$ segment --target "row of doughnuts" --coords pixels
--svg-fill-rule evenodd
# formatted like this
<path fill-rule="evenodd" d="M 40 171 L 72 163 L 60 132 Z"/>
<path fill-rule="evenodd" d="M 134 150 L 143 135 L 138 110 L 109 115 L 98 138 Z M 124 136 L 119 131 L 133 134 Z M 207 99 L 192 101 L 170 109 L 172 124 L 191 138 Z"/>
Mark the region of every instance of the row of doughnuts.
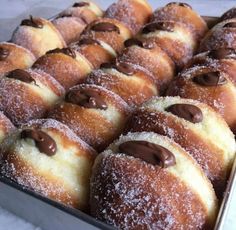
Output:
<path fill-rule="evenodd" d="M 145 1 L 135 0 L 125 1 L 121 0 L 109 10 L 109 18 L 101 18 L 87 26 L 80 40 L 69 47 L 50 50 L 39 58 L 30 69 L 16 69 L 5 73 L 0 81 L 0 108 L 18 128 L 17 130 L 4 115 L 1 119 L 3 133 L 1 148 L 1 161 L 0 165 L 1 173 L 18 183 L 57 201 L 88 212 L 89 184 L 89 179 L 96 152 L 92 147 L 97 149 L 105 147 L 122 132 L 131 109 L 118 95 L 102 87 L 95 85 L 77 85 L 68 90 L 72 86 L 76 84 L 94 68 L 98 68 L 103 61 L 103 57 L 107 61 L 117 53 L 121 51 L 124 41 L 134 33 L 149 19 L 152 10 Z M 54 115 L 66 108 L 65 119 L 69 120 L 77 118 L 72 131 L 69 127 L 54 119 L 34 119 Z M 129 22 L 121 12 L 128 6 L 132 16 Z M 40 23 L 32 17 L 29 22 L 25 23 L 34 30 L 35 23 Z M 45 113 L 62 99 L 66 98 L 48 114 Z M 136 8 L 146 8 L 143 13 L 137 12 Z M 117 12 L 114 16 L 110 15 L 112 11 Z M 54 72 L 49 72 L 50 67 Z M 8 135 L 11 130 L 16 130 Z M 131 25 L 130 29 L 125 25 Z M 125 20 L 124 25 L 121 20 Z"/>
<path fill-rule="evenodd" d="M 223 15 L 222 20 L 212 28 L 206 35 L 201 42 L 199 49 L 199 53 L 188 63 L 185 70 L 178 75 L 170 85 L 166 94 L 170 96 L 178 96 L 198 100 L 209 105 L 222 115 L 234 133 L 236 132 L 236 96 L 235 79 L 236 63 L 235 58 L 236 50 L 236 27 L 235 29 L 236 20 L 233 9 Z"/>
<path fill-rule="evenodd" d="M 136 132 L 122 136 L 97 157 L 94 167 L 91 182 L 90 206 L 91 215 L 121 229 L 209 229 L 213 227 L 218 208 L 217 200 L 210 181 L 214 184 L 217 194 L 221 194 L 226 182 L 226 178 L 234 157 L 236 147 L 234 137 L 223 119 L 208 106 L 193 100 L 182 99 L 177 97 L 153 98 L 137 109 L 136 107 L 156 95 L 162 94 L 176 71 L 184 67 L 196 49 L 196 45 L 206 29 L 202 19 L 186 4 L 172 3 L 158 10 L 149 24 L 143 28 L 144 34 L 138 35 L 136 39 L 125 41 L 127 47 L 114 63 L 102 65 L 102 69 L 93 71 L 81 84 L 68 89 L 64 100 L 49 112 L 48 117 L 54 119 L 35 120 L 28 123 L 4 141 L 2 145 L 1 172 L 21 184 L 68 205 L 86 210 L 87 206 L 88 181 L 91 165 L 97 153 L 84 142 L 91 145 L 99 151 L 103 149 L 121 133 L 127 123 L 125 132 Z M 163 68 L 161 77 L 157 74 L 164 64 L 169 67 L 169 72 L 173 74 L 169 79 L 165 79 Z M 67 56 L 74 56 L 74 50 L 69 48 L 50 52 L 56 54 L 65 52 Z M 84 43 L 98 35 L 85 31 Z M 25 71 L 19 79 L 25 79 L 40 87 L 40 82 L 24 77 Z M 125 59 L 123 53 L 130 54 L 141 52 L 129 60 Z M 177 53 L 171 46 L 181 47 L 182 53 Z M 154 63 L 161 60 L 156 66 L 147 61 L 149 57 Z M 191 15 L 191 20 L 187 20 L 183 15 Z M 122 6 L 126 6 L 125 1 L 118 1 Z M 119 16 L 119 11 L 109 14 Z M 176 18 L 178 11 L 185 11 Z M 135 108 L 136 112 L 126 121 Z M 127 24 L 127 16 L 123 19 Z M 33 71 L 41 71 L 39 67 Z"/>
<path fill-rule="evenodd" d="M 94 163 L 90 187 L 90 205 L 91 215 L 119 229 L 213 229 L 218 209 L 218 202 L 217 198 L 221 199 L 227 183 L 227 179 L 236 155 L 236 145 L 234 135 L 230 129 L 232 123 L 220 115 L 219 109 L 224 110 L 225 106 L 233 107 L 225 112 L 231 121 L 235 119 L 234 106 L 234 64 L 235 54 L 234 47 L 223 47 L 223 49 L 213 50 L 206 53 L 196 55 L 192 60 L 185 61 L 181 59 L 177 62 L 174 55 L 165 50 L 172 59 L 177 69 L 187 68 L 171 81 L 167 82 L 167 91 L 163 90 L 165 95 L 173 95 L 169 92 L 178 92 L 171 97 L 154 97 L 135 110 L 128 121 L 123 135 L 115 141 L 103 152 L 99 154 Z M 97 75 L 88 78 L 89 82 L 105 85 L 112 85 L 106 82 L 112 79 L 107 72 L 103 73 L 99 70 Z M 213 41 L 214 27 L 202 41 L 199 50 L 208 45 L 217 46 Z M 136 39 L 126 43 L 148 49 L 151 45 Z M 155 66 L 148 58 L 141 65 L 151 71 Z M 223 25 L 231 23 L 225 27 L 230 27 L 230 34 L 234 31 L 232 23 L 234 18 L 219 24 Z M 140 56 L 134 54 L 130 61 L 134 64 L 140 64 L 139 60 Z M 154 14 L 154 18 L 165 18 L 161 12 L 167 12 L 165 6 L 163 11 Z M 151 33 L 162 26 L 151 23 L 150 29 Z M 220 41 L 229 37 L 219 30 Z M 220 87 L 227 82 L 227 88 L 217 91 L 216 86 Z M 222 98 L 221 107 L 217 105 L 217 97 Z M 202 38 L 204 34 L 195 33 L 196 39 Z M 185 21 L 185 14 L 181 14 L 181 22 Z M 173 17 L 177 16 L 179 11 L 174 10 Z M 190 6 L 180 3 L 184 9 Z M 164 49 L 166 47 L 159 44 L 160 48 Z M 233 13 L 226 13 L 225 15 L 233 15 Z M 198 100 L 187 99 L 183 98 L 193 98 Z M 132 73 L 132 68 L 127 71 Z M 111 87 L 117 88 L 115 84 Z M 192 64 L 195 67 L 189 68 Z M 163 27 L 167 30 L 167 25 Z"/>

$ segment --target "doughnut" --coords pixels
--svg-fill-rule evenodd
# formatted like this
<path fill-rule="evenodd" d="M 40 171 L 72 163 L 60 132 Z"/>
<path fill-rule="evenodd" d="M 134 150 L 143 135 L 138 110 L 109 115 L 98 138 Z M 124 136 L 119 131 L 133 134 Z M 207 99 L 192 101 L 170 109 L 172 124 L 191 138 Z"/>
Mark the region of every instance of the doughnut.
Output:
<path fill-rule="evenodd" d="M 216 50 L 220 48 L 231 48 L 236 49 L 236 17 L 232 19 L 226 20 L 221 22 L 217 24 L 209 31 L 201 42 L 199 49 L 199 53 L 205 51 Z"/>
<path fill-rule="evenodd" d="M 120 0 L 115 3 L 112 4 L 105 12 L 104 17 L 117 19 L 119 21 L 125 24 L 131 31 L 133 35 L 137 34 L 143 25 L 147 23 L 150 19 L 152 14 L 152 9 L 151 7 L 146 0 Z"/>
<path fill-rule="evenodd" d="M 166 5 L 166 6 L 159 8 L 155 11 L 154 12 L 153 16 L 152 21 L 158 21 L 162 20 L 167 21 L 171 20 L 176 22 L 180 22 L 183 23 L 188 26 L 197 41 L 199 42 L 203 37 L 207 31 L 208 30 L 206 22 L 201 17 L 198 13 L 193 10 L 191 6 L 186 3 L 176 2 L 171 2 Z"/>
<path fill-rule="evenodd" d="M 220 19 L 222 21 L 229 19 L 236 18 L 236 7 L 234 7 L 230 9 L 223 14 Z"/>
<path fill-rule="evenodd" d="M 215 67 L 216 66 L 222 71 L 226 73 L 229 77 L 233 83 L 236 83 L 236 79 L 235 75 L 236 69 L 236 50 L 232 48 L 218 48 L 220 49 L 208 51 L 195 55 L 190 61 L 187 66 L 188 68 L 194 66 L 198 65 L 209 66 Z"/>
<path fill-rule="evenodd" d="M 98 155 L 93 166 L 90 189 L 90 209 L 92 216 L 109 224 L 119 229 L 128 229 L 132 230 L 141 229 L 213 229 L 214 223 L 218 208 L 218 202 L 211 184 L 200 167 L 191 156 L 178 145 L 166 137 L 150 132 L 142 132 L 140 133 L 130 133 L 126 136 L 121 136 L 119 140 L 115 141 L 107 150 Z"/>
<path fill-rule="evenodd" d="M 90 23 L 99 17 L 103 14 L 100 8 L 96 5 L 94 3 L 85 1 L 86 2 L 78 2 L 76 3 L 71 7 L 67 9 L 62 12 L 52 21 L 54 25 L 58 30 L 61 34 L 65 41 L 67 45 L 73 42 L 78 41 L 81 33 L 86 26 L 86 25 Z"/>
<path fill-rule="evenodd" d="M 143 132 L 141 131 L 153 132 L 167 136 L 177 143 L 191 155 L 199 164 L 209 179 L 212 183 L 217 195 L 222 198 L 223 192 L 225 191 L 227 179 L 235 157 L 236 147 L 234 136 L 223 118 L 210 107 L 205 104 L 189 99 L 185 99 L 177 97 L 153 97 L 152 99 L 143 105 L 135 112 L 127 123 L 126 132 Z"/>
<path fill-rule="evenodd" d="M 99 151 L 101 151 L 117 137 L 118 137 L 123 130 L 126 121 L 130 113 L 130 109 L 126 103 L 116 94 L 100 86 L 82 84 L 70 88 L 65 97 L 65 101 L 61 102 L 49 112 L 48 117 L 58 120 L 70 128 L 84 141 Z"/>
<path fill-rule="evenodd" d="M 11 121 L 3 114 L 4 113 L 0 111 L 0 142 L 2 142 L 5 137 L 10 133 L 15 130 L 15 128 Z"/>
<path fill-rule="evenodd" d="M 141 104 L 151 98 L 151 97 L 160 94 L 154 82 L 152 75 L 138 66 L 128 63 L 122 62 L 118 62 L 115 64 L 105 64 L 101 66 L 104 68 L 94 71 L 85 79 L 85 83 L 99 85 L 119 95 L 125 102 L 131 106 L 137 106 Z"/>
<path fill-rule="evenodd" d="M 30 18 L 28 19 L 24 19 L 21 23 L 16 29 L 13 34 L 11 40 L 14 43 L 24 47 L 29 50 L 34 54 L 36 58 L 38 58 L 43 55 L 48 51 L 57 48 L 62 48 L 66 45 L 64 40 L 59 32 L 50 21 L 47 20 L 42 18 L 37 18 L 30 16 Z"/>
<path fill-rule="evenodd" d="M 85 29 L 81 35 L 81 39 L 86 39 L 88 38 L 97 40 L 97 41 L 106 43 L 114 49 L 116 53 L 120 53 L 121 51 L 124 47 L 124 41 L 130 38 L 132 34 L 130 30 L 123 24 L 117 20 L 116 19 L 104 18 L 100 18 L 89 24 Z"/>
<path fill-rule="evenodd" d="M 158 20 L 160 21 L 155 21 L 148 24 L 143 27 L 141 37 L 145 38 L 147 41 L 156 43 L 159 47 L 167 53 L 174 62 L 178 70 L 182 69 L 186 63 L 190 60 L 195 52 L 197 44 L 196 40 L 193 35 L 193 34 L 187 25 L 182 22 L 178 22 L 171 20 Z"/>
<path fill-rule="evenodd" d="M 69 48 L 56 49 L 49 51 L 44 55 L 42 56 L 34 63 L 33 68 L 40 69 L 49 74 L 53 77 L 67 90 L 71 87 L 79 83 L 81 83 L 85 76 L 92 71 L 93 68 L 91 63 L 80 53 L 72 47 L 67 47 Z"/>
<path fill-rule="evenodd" d="M 88 210 L 89 188 L 89 180 L 91 173 L 91 169 L 96 153 L 95 151 L 78 137 L 66 126 L 52 119 L 44 119 L 40 120 L 32 120 L 8 137 L 3 143 L 0 162 L 0 169 L 1 174 L 23 186 L 46 197 L 69 206 L 83 210 Z"/>
<path fill-rule="evenodd" d="M 85 56 L 87 60 L 91 63 L 94 69 L 98 69 L 99 68 L 101 64 L 111 62 L 116 56 L 117 55 L 113 48 L 111 47 L 107 44 L 103 42 L 92 39 L 81 39 L 79 42 L 71 44 L 71 47 L 75 49 L 84 56 Z"/>
<path fill-rule="evenodd" d="M 12 43 L 7 42 L 3 42 L 1 43 L 0 44 L 0 73 L 1 75 L 12 70 L 19 68 L 24 69 L 32 66 L 32 65 L 35 61 L 36 60 L 33 54 L 28 50 L 20 46 L 16 45 Z"/>
<path fill-rule="evenodd" d="M 169 96 L 179 96 L 184 98 L 188 98 L 197 100 L 210 106 L 216 111 L 220 113 L 235 134 L 236 132 L 236 91 L 235 84 L 227 73 L 220 70 L 218 66 L 195 66 L 184 71 L 178 76 L 173 80 L 167 90 L 166 95 Z"/>
<path fill-rule="evenodd" d="M 140 66 L 146 69 L 151 72 L 154 77 L 155 82 L 158 87 L 163 91 L 175 75 L 175 65 L 171 58 L 167 54 L 164 50 L 155 44 L 156 43 L 146 39 L 142 39 L 132 38 L 125 41 L 125 48 L 122 53 L 118 58 L 118 60 L 135 64 Z"/>
<path fill-rule="evenodd" d="M 17 69 L 12 71 L 5 74 L 0 80 L 0 110 L 11 120 L 14 125 L 18 126 L 31 120 L 35 118 L 39 118 L 43 117 L 48 109 L 52 106 L 59 101 L 64 94 L 64 89 L 54 78 L 40 70 L 25 70 Z"/>

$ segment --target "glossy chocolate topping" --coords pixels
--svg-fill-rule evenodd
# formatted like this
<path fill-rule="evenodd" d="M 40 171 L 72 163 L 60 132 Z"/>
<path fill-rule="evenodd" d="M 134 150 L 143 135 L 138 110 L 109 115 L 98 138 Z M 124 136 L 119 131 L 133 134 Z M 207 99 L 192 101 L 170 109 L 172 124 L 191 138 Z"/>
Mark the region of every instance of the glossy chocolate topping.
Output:
<path fill-rule="evenodd" d="M 39 29 L 43 28 L 43 23 L 40 21 L 34 18 L 30 15 L 30 18 L 28 19 L 24 19 L 21 23 L 20 25 L 29 26 L 37 28 L 41 28 Z"/>
<path fill-rule="evenodd" d="M 96 24 L 92 26 L 91 25 L 91 30 L 99 32 L 118 32 L 116 33 L 120 34 L 120 30 L 119 27 L 118 27 L 115 25 L 111 23 L 107 22 L 100 22 Z"/>
<path fill-rule="evenodd" d="M 89 6 L 90 5 L 89 2 L 76 2 L 78 3 L 73 3 L 75 4 L 71 7 L 80 7 Z"/>
<path fill-rule="evenodd" d="M 172 166 L 176 164 L 175 156 L 167 149 L 159 145 L 145 141 L 130 141 L 122 143 L 119 147 L 119 151 L 122 153 L 138 158 L 147 162 L 153 165 L 158 165 L 163 168 L 166 168 Z"/>
<path fill-rule="evenodd" d="M 211 50 L 208 54 L 209 57 L 211 58 L 220 60 L 221 59 L 231 59 L 231 58 L 235 59 L 236 57 L 236 53 L 234 49 L 230 48 L 222 48 L 215 50 Z"/>
<path fill-rule="evenodd" d="M 227 79 L 221 75 L 219 71 L 217 71 L 215 72 L 204 73 L 199 75 L 198 75 L 193 78 L 193 82 L 194 82 L 200 85 L 205 86 L 214 86 L 223 85 L 227 83 Z"/>
<path fill-rule="evenodd" d="M 203 115 L 201 109 L 200 109 L 196 106 L 189 104 L 174 104 L 165 109 L 167 110 L 166 111 L 171 113 L 190 122 L 194 123 L 198 123 L 202 121 L 203 119 Z"/>
<path fill-rule="evenodd" d="M 143 48 L 147 49 L 151 49 L 155 47 L 155 44 L 150 42 L 144 42 L 138 39 L 133 38 L 126 40 L 124 43 L 125 47 L 129 47 L 135 45 L 136 45 Z"/>
<path fill-rule="evenodd" d="M 30 73 L 27 72 L 27 71 L 20 69 L 16 69 L 6 74 L 5 77 L 19 80 L 20 81 L 27 83 L 31 83 L 34 82 L 36 84 L 35 80 L 31 77 Z"/>
<path fill-rule="evenodd" d="M 162 22 L 153 22 L 148 24 L 143 28 L 142 33 L 146 34 L 157 31 L 161 31 L 174 32 L 174 23 L 172 22 L 164 22 L 160 21 Z"/>
<path fill-rule="evenodd" d="M 135 74 L 137 70 L 136 70 L 135 66 L 129 63 L 121 62 L 116 62 L 118 63 L 113 64 L 115 63 L 105 63 L 101 64 L 100 68 L 113 68 L 124 74 L 129 75 L 127 76 L 131 76 Z"/>
<path fill-rule="evenodd" d="M 236 28 L 236 22 L 230 22 L 226 23 L 223 27 L 224 28 Z"/>
<path fill-rule="evenodd" d="M 165 6 L 176 5 L 183 7 L 186 7 L 192 9 L 192 8 L 189 4 L 185 3 L 177 2 L 171 2 L 169 3 Z"/>
<path fill-rule="evenodd" d="M 33 130 L 29 129 L 26 129 L 21 132 L 21 138 L 24 139 L 29 138 L 34 140 L 36 146 L 40 152 L 45 154 L 49 156 L 52 156 L 56 154 L 57 148 L 56 142 L 46 133 L 40 130 L 34 129 Z"/>
<path fill-rule="evenodd" d="M 65 98 L 65 101 L 70 103 L 79 105 L 86 108 L 90 108 L 106 110 L 108 107 L 106 103 L 98 92 L 92 89 L 71 89 L 67 94 Z"/>
<path fill-rule="evenodd" d="M 81 39 L 77 44 L 80 46 L 81 45 L 86 45 L 95 44 L 100 45 L 100 42 L 94 39 L 90 38 L 83 38 L 85 39 Z"/>
<path fill-rule="evenodd" d="M 9 52 L 10 53 L 8 49 L 1 47 L 0 48 L 0 61 L 2 61 L 7 60 L 5 59 L 9 56 Z"/>
<path fill-rule="evenodd" d="M 62 53 L 69 56 L 73 58 L 76 58 L 76 54 L 74 50 L 72 48 L 66 47 L 68 48 L 61 48 L 63 49 L 57 48 L 49 51 L 45 54 L 59 53 Z"/>

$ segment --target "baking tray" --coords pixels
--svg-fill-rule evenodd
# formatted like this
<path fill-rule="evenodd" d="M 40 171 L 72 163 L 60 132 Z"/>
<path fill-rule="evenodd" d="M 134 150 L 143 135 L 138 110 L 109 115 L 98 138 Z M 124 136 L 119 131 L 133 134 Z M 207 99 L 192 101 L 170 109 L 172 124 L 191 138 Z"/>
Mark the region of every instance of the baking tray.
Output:
<path fill-rule="evenodd" d="M 37 226 L 39 226 L 44 230 L 50 230 L 54 229 L 59 230 L 75 230 L 73 229 L 92 230 L 100 229 L 109 230 L 115 230 L 115 228 L 95 219 L 89 215 L 76 209 L 64 205 L 55 201 L 49 199 L 27 188 L 21 186 L 5 177 L 0 175 L 0 205 L 4 208 L 14 213 L 18 216 L 23 218 Z M 236 159 L 235 159 L 228 182 L 226 190 L 220 208 L 214 229 L 215 230 L 225 230 L 225 225 L 227 217 L 229 213 L 230 205 L 233 195 L 233 193 L 236 189 Z M 210 28 L 218 22 L 219 18 L 213 17 L 203 16 Z"/>

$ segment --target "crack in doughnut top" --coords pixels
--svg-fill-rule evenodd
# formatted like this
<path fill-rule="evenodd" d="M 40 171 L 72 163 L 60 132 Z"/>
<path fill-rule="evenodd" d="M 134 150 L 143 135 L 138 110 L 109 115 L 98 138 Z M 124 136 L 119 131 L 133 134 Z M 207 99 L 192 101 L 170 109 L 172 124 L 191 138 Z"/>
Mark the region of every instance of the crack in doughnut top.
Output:
<path fill-rule="evenodd" d="M 176 163 L 174 155 L 167 149 L 159 145 L 155 144 L 145 141 L 130 141 L 122 143 L 119 147 L 119 148 L 121 152 L 134 157 L 139 158 L 150 164 L 154 165 L 158 165 L 162 167 L 162 168 L 166 168 L 175 165 Z"/>
<path fill-rule="evenodd" d="M 126 48 L 131 46 L 136 45 L 142 48 L 147 49 L 153 49 L 155 46 L 155 44 L 150 42 L 145 41 L 141 41 L 141 40 L 136 38 L 132 38 L 127 40 L 124 42 L 124 44 Z"/>
<path fill-rule="evenodd" d="M 89 6 L 90 5 L 89 2 L 77 2 L 75 3 L 74 3 L 72 7 L 80 7 Z"/>
<path fill-rule="evenodd" d="M 194 160 L 182 149 L 168 138 L 152 133 L 130 133 L 116 141 L 105 151 L 96 158 L 92 173 L 90 194 L 91 214 L 96 218 L 114 226 L 120 229 L 179 229 L 183 228 L 190 229 L 210 229 L 214 226 L 214 221 L 217 210 L 217 201 L 212 186 Z M 163 169 L 158 165 L 152 165 L 138 158 L 129 156 L 124 152 L 119 150 L 119 146 L 130 141 L 133 142 L 146 142 L 163 147 L 172 153 L 176 160 L 176 164 Z"/>
<path fill-rule="evenodd" d="M 174 26 L 175 22 L 172 22 L 161 21 L 157 22 L 152 22 L 148 24 L 142 29 L 142 33 L 145 34 L 157 31 L 161 31 L 174 32 Z"/>
<path fill-rule="evenodd" d="M 105 110 L 107 109 L 107 105 L 106 103 L 101 97 L 98 92 L 95 91 L 90 89 L 73 89 L 75 90 L 70 90 L 67 94 L 65 98 L 65 101 L 70 103 L 79 105 L 86 108 L 92 108 Z"/>
<path fill-rule="evenodd" d="M 63 48 L 61 49 L 57 48 L 53 50 L 48 51 L 46 54 L 57 53 L 62 53 L 67 55 L 75 59 L 76 58 L 76 54 L 74 50 L 70 47 L 66 47 L 68 48 Z"/>
<path fill-rule="evenodd" d="M 84 142 L 66 126 L 57 121 L 50 119 L 43 119 L 41 120 L 34 120 L 25 125 L 6 139 L 3 144 L 2 157 L 0 161 L 0 167 L 1 173 L 20 184 L 41 194 L 49 198 L 73 207 L 84 210 L 88 209 L 89 180 L 92 166 L 96 153 L 93 149 Z"/>
<path fill-rule="evenodd" d="M 177 5 L 182 7 L 186 7 L 190 9 L 192 9 L 192 8 L 189 4 L 180 2 L 171 2 L 166 5 L 167 6 Z"/>
<path fill-rule="evenodd" d="M 36 18 L 34 18 L 31 14 L 29 19 L 26 19 L 22 20 L 22 21 L 20 25 L 25 26 L 36 27 L 34 28 L 42 29 L 43 27 L 43 23 L 39 20 Z"/>
<path fill-rule="evenodd" d="M 41 153 L 44 153 L 49 156 L 52 156 L 56 154 L 57 148 L 56 142 L 48 135 L 44 132 L 40 130 L 38 130 L 24 129 L 21 133 L 21 137 L 22 139 L 26 139 L 28 138 L 34 140 L 36 146 Z"/>
<path fill-rule="evenodd" d="M 166 108 L 166 111 L 171 113 L 175 115 L 193 123 L 198 123 L 202 121 L 203 120 L 203 116 L 202 112 L 197 106 L 188 104 L 174 104 Z"/>

